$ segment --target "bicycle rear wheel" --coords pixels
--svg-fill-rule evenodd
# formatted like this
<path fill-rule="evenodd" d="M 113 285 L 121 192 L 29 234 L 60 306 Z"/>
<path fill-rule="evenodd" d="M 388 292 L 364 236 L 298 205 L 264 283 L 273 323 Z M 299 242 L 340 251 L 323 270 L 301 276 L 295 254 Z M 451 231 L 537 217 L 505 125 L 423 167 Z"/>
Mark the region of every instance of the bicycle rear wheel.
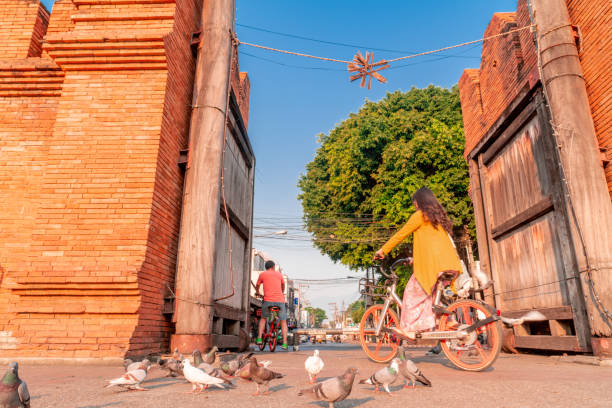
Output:
<path fill-rule="evenodd" d="M 463 339 L 453 339 L 441 340 L 441 347 L 447 358 L 457 367 L 467 371 L 481 371 L 491 366 L 500 354 L 502 342 L 502 329 L 500 320 L 496 320 L 478 328 Z M 467 327 L 479 321 L 494 315 L 495 311 L 487 304 L 476 300 L 464 299 L 453 303 L 446 308 L 451 315 L 443 315 L 440 319 L 438 329 L 443 331 L 448 330 L 448 322 L 449 316 L 453 316 L 459 324 L 459 329 Z"/>
<path fill-rule="evenodd" d="M 262 343 L 257 345 L 260 351 L 263 351 L 265 349 L 267 341 L 267 333 L 263 332 L 265 333 L 262 336 Z"/>
<path fill-rule="evenodd" d="M 270 352 L 274 352 L 277 344 L 278 336 L 278 327 L 274 324 L 272 324 L 270 330 L 269 335 L 271 336 L 268 343 L 269 348 Z"/>
<path fill-rule="evenodd" d="M 395 312 L 390 307 L 384 317 L 382 314 L 383 305 L 380 304 L 372 306 L 365 311 L 360 324 L 360 333 L 359 333 L 361 345 L 368 358 L 375 362 L 382 363 L 387 363 L 397 356 L 399 349 L 400 339 L 392 333 L 382 332 L 377 337 L 375 334 L 377 325 L 381 318 L 384 319 L 383 328 L 399 327 L 399 320 Z"/>

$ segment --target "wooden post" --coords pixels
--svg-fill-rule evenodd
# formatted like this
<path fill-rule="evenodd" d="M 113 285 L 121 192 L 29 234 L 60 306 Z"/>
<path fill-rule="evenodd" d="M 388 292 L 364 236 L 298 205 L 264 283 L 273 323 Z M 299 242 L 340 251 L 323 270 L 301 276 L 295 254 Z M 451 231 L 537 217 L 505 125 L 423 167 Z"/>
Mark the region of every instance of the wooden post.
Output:
<path fill-rule="evenodd" d="M 603 169 L 599 157 L 599 150 L 575 38 L 565 0 L 530 0 L 534 22 L 537 26 L 537 34 L 541 59 L 541 79 L 546 91 L 553 120 L 555 140 L 559 147 L 559 153 L 573 208 L 569 208 L 572 239 L 578 261 L 576 275 L 582 278 L 583 293 L 585 297 L 592 336 L 612 337 L 612 323 L 603 318 L 602 308 L 595 300 L 586 276 L 587 264 L 592 268 L 593 284 L 607 309 L 612 311 L 612 212 L 612 207 Z"/>
<path fill-rule="evenodd" d="M 176 333 L 172 338 L 172 348 L 177 347 L 182 354 L 191 353 L 195 348 L 206 350 L 212 346 L 213 286 L 216 223 L 219 216 L 221 159 L 223 146 L 223 134 L 226 123 L 226 115 L 232 47 L 232 37 L 234 18 L 234 0 L 206 0 L 203 5 L 201 38 L 194 87 L 194 99 L 189 140 L 189 155 L 186 171 L 179 246 L 176 288 Z"/>

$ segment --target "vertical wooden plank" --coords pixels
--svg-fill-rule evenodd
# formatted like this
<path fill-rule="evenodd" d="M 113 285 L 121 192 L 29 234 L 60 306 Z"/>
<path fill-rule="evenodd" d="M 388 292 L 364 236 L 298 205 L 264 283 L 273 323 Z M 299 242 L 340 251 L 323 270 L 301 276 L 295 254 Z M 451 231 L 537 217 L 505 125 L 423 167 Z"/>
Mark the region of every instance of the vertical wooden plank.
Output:
<path fill-rule="evenodd" d="M 471 186 L 471 198 L 474 208 L 475 223 L 480 265 L 481 270 L 485 273 L 492 279 L 490 264 L 490 257 L 487 233 L 487 225 L 484 211 L 480 173 L 478 169 L 478 164 L 476 160 L 469 160 L 469 170 Z M 499 308 L 492 293 L 494 289 L 488 289 L 485 294 L 485 300 Z M 497 286 L 495 284 L 493 288 Z"/>
<path fill-rule="evenodd" d="M 564 271 L 569 299 L 573 312 L 574 326 L 580 347 L 586 350 L 591 350 L 591 334 L 590 325 L 587 313 L 582 283 L 579 276 L 577 260 L 570 230 L 570 217 L 561 178 L 560 160 L 556 149 L 553 144 L 556 143 L 550 123 L 550 116 L 542 95 L 540 91 L 536 96 L 538 115 L 542 132 L 542 141 L 545 147 L 544 160 L 547 164 L 551 181 L 551 191 L 555 209 L 555 234 L 558 240 L 559 252 Z"/>
<path fill-rule="evenodd" d="M 497 270 L 492 247 L 495 243 L 490 235 L 491 221 L 492 215 L 491 204 L 488 192 L 489 185 L 486 175 L 486 168 L 483 163 L 481 154 L 478 157 L 478 177 L 481 189 L 482 203 L 483 224 L 485 229 L 486 236 L 485 240 L 489 249 L 489 255 L 488 259 L 489 263 L 490 275 L 494 281 L 494 294 L 503 291 L 503 286 L 500 275 Z M 494 295 L 496 309 L 500 309 L 500 310 L 504 308 L 503 302 L 501 298 L 498 294 Z"/>
<path fill-rule="evenodd" d="M 567 336 L 569 332 L 570 334 L 569 328 L 566 323 L 561 322 L 556 320 L 549 320 L 549 325 L 552 337 L 553 336 Z"/>
<path fill-rule="evenodd" d="M 177 298 L 176 315 L 176 333 L 172 338 L 173 347 L 177 345 L 182 353 L 191 353 L 194 348 L 207 349 L 212 341 L 212 313 L 216 223 L 219 216 L 219 186 L 221 167 L 221 152 L 225 127 L 231 63 L 232 43 L 231 35 L 234 21 L 234 1 L 206 1 L 203 6 L 202 19 L 202 38 L 196 68 L 196 76 L 194 86 L 194 102 L 189 139 L 189 165 L 186 171 L 179 246 L 176 289 Z"/>

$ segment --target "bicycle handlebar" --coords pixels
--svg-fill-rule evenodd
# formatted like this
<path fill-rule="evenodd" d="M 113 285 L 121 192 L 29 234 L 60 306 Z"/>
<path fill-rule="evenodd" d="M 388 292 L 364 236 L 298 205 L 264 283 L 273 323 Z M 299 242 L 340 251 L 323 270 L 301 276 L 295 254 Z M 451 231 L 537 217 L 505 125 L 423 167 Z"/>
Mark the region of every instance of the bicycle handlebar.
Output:
<path fill-rule="evenodd" d="M 379 269 L 382 275 L 389 279 L 393 279 L 396 280 L 400 278 L 394 272 L 397 267 L 401 265 L 406 265 L 411 263 L 412 262 L 412 258 L 410 257 L 408 258 L 401 258 L 395 261 L 389 268 L 390 273 L 386 273 L 382 265 L 379 265 Z"/>

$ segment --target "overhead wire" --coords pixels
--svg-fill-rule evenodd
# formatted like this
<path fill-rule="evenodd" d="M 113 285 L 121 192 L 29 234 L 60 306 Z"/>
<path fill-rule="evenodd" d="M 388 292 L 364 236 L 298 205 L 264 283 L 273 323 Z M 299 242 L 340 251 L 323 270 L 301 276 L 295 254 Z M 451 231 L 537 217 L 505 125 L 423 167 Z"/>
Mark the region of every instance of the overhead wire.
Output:
<path fill-rule="evenodd" d="M 416 53 L 416 51 L 412 51 L 372 47 L 364 45 L 352 44 L 318 39 L 287 33 L 280 32 L 258 27 L 251 26 L 249 25 L 236 23 L 236 25 L 242 27 L 257 31 L 264 32 L 286 37 L 309 41 L 325 44 L 345 47 L 354 48 L 360 48 L 369 49 L 375 51 L 379 51 L 393 53 L 401 53 L 411 54 Z M 470 58 L 479 58 L 481 57 L 470 56 L 450 55 L 446 55 L 447 57 Z"/>
<path fill-rule="evenodd" d="M 433 50 L 410 54 L 405 56 L 387 60 L 384 60 L 388 63 L 395 62 L 402 60 L 438 53 L 448 50 L 482 42 L 528 29 L 531 29 L 536 26 L 532 24 L 530 25 L 521 27 L 501 33 L 466 42 L 461 43 Z M 285 50 L 254 43 L 239 41 L 238 39 L 237 43 L 253 47 L 267 50 L 286 54 L 298 56 L 332 62 L 339 62 L 349 65 L 351 61 L 336 58 L 324 57 L 293 51 Z"/>

